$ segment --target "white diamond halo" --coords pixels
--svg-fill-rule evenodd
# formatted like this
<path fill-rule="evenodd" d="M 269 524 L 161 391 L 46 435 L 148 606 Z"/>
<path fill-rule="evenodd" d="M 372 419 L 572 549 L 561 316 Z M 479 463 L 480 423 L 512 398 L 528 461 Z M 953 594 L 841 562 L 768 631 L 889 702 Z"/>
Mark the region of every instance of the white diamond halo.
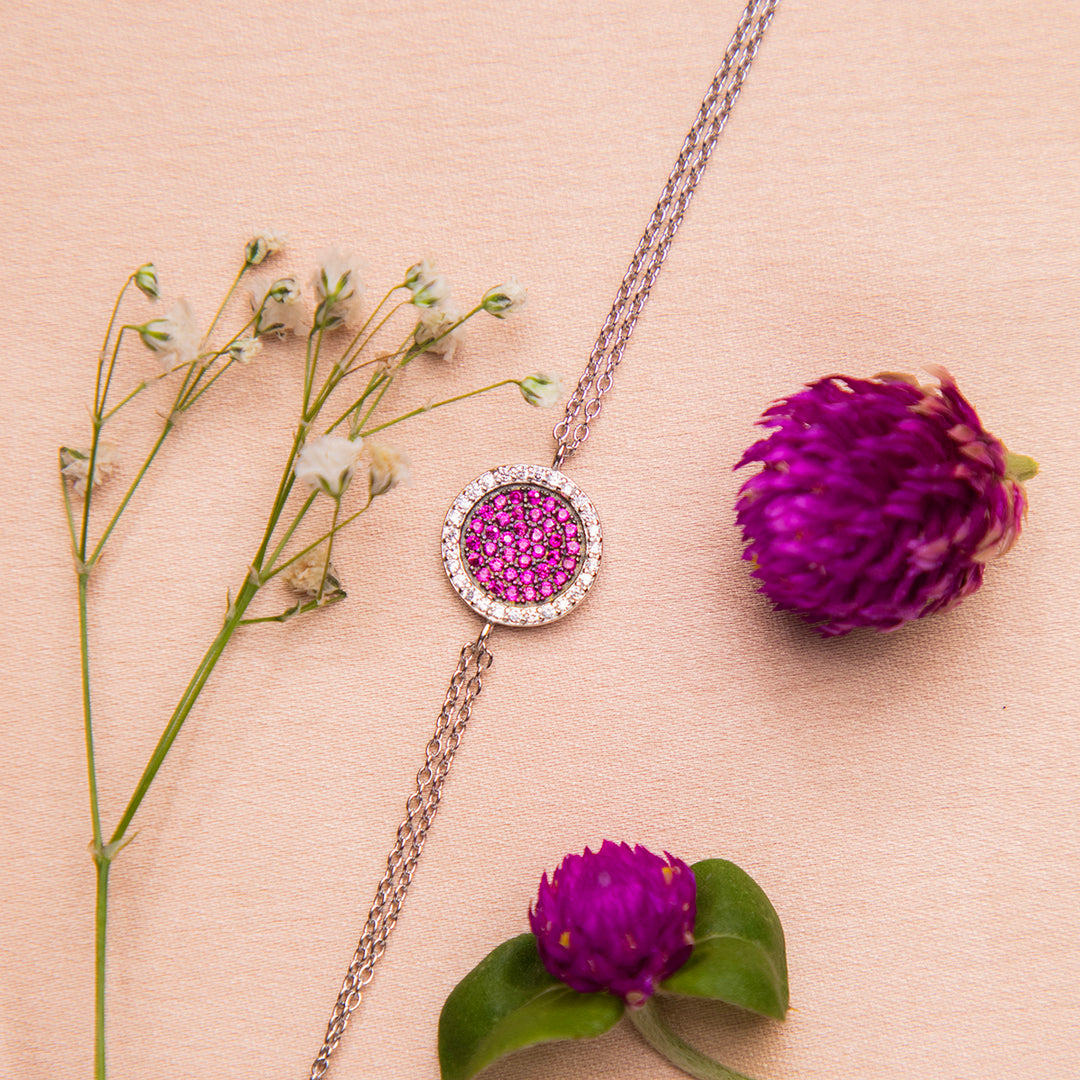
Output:
<path fill-rule="evenodd" d="M 602 550 L 602 532 L 594 505 L 568 477 L 553 468 L 533 465 L 503 465 L 482 474 L 464 488 L 449 508 L 442 530 L 442 559 L 451 584 L 467 605 L 491 623 L 513 626 L 539 626 L 565 616 L 581 602 L 597 576 Z"/>

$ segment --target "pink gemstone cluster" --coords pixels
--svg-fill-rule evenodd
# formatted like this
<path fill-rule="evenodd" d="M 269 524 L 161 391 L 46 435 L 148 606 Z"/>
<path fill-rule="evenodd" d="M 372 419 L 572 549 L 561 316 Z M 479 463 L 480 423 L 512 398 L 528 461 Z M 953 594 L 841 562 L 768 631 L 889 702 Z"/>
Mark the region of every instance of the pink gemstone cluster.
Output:
<path fill-rule="evenodd" d="M 530 604 L 544 602 L 560 595 L 573 580 L 583 557 L 583 526 L 566 500 L 555 492 L 531 484 L 493 490 L 477 503 L 463 526 L 462 549 L 471 574 L 481 589 L 504 603 Z"/>

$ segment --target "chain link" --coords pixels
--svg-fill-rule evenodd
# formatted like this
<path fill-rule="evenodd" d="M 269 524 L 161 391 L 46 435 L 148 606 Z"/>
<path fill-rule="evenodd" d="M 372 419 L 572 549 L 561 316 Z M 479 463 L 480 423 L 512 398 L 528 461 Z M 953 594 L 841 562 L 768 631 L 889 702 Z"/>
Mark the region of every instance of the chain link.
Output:
<path fill-rule="evenodd" d="M 710 86 L 628 268 L 583 373 L 554 432 L 557 450 L 552 467 L 558 468 L 588 437 L 591 423 L 601 411 L 601 399 L 610 390 L 616 369 L 718 138 L 724 128 L 779 0 L 748 0 L 720 67 Z M 412 794 L 359 941 L 331 1014 L 324 1042 L 311 1067 L 310 1080 L 322 1078 L 385 949 L 387 940 L 397 921 L 442 794 L 443 787 L 493 656 L 486 645 L 493 624 L 486 623 L 476 640 L 463 647 Z"/>
<path fill-rule="evenodd" d="M 749 0 L 727 49 L 722 64 L 713 79 L 629 265 L 613 303 L 563 417 L 552 432 L 558 447 L 552 465 L 557 469 L 589 436 L 591 422 L 600 414 L 603 396 L 611 389 L 614 371 L 617 367 L 718 138 L 726 124 L 779 0 Z"/>
<path fill-rule="evenodd" d="M 337 1047 L 386 947 L 387 940 L 397 921 L 428 833 L 437 812 L 444 784 L 471 715 L 472 705 L 482 689 L 482 678 L 493 659 L 486 643 L 493 624 L 486 623 L 476 640 L 463 646 L 433 734 L 426 747 L 425 763 L 416 776 L 416 787 L 406 803 L 406 815 L 400 826 L 355 953 L 350 963 L 328 1023 L 324 1042 L 312 1065 L 309 1080 L 320 1080 L 328 1070 L 331 1055 Z"/>

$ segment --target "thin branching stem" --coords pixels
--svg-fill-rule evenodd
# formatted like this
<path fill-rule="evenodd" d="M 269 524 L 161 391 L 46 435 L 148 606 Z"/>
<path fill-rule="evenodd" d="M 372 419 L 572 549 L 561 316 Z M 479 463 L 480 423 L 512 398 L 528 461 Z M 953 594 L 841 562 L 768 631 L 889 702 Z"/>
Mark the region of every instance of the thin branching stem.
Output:
<path fill-rule="evenodd" d="M 264 564 L 266 570 L 272 569 L 281 553 L 303 518 L 319 494 L 317 490 L 311 492 L 296 514 L 280 541 Z"/>
<path fill-rule="evenodd" d="M 394 419 L 369 429 L 361 431 L 361 435 L 365 438 L 411 418 L 447 405 L 473 397 L 507 385 L 520 385 L 519 381 L 514 379 L 506 379 L 484 387 L 412 410 Z"/>
<path fill-rule="evenodd" d="M 99 401 L 102 374 L 104 365 L 105 356 L 108 350 L 108 345 L 119 309 L 122 300 L 129 285 L 133 282 L 135 275 L 130 274 L 119 292 L 115 301 L 109 318 L 105 335 L 99 355 L 97 369 L 94 398 L 94 410 L 95 414 L 99 413 L 104 404 Z"/>
<path fill-rule="evenodd" d="M 374 499 L 369 495 L 365 505 L 334 526 L 331 530 L 323 534 L 298 552 L 285 562 L 262 577 L 264 583 L 275 577 L 293 563 L 339 532 L 368 509 Z"/>
<path fill-rule="evenodd" d="M 325 586 L 327 574 L 329 573 L 331 556 L 340 511 L 341 495 L 334 500 L 334 509 L 326 547 L 321 578 L 316 596 L 316 601 L 321 603 Z"/>

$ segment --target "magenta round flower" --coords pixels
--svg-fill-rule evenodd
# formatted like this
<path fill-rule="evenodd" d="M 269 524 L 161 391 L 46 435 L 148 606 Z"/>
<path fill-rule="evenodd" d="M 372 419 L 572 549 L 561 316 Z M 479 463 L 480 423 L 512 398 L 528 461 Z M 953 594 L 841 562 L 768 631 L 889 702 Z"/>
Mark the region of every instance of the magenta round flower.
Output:
<path fill-rule="evenodd" d="M 667 853 L 663 859 L 642 847 L 604 841 L 599 851 L 567 855 L 549 882 L 545 872 L 529 918 L 542 962 L 549 973 L 581 993 L 605 991 L 622 998 L 631 1006 L 641 1006 L 661 981 L 679 969 L 691 955 L 696 914 L 696 883 L 689 865 Z"/>
<path fill-rule="evenodd" d="M 953 605 L 981 586 L 984 563 L 1010 549 L 1019 535 L 1027 503 L 1022 481 L 1038 470 L 1031 459 L 1009 454 L 1002 443 L 987 431 L 946 370 L 934 368 L 940 386 L 923 386 L 907 375 L 883 374 L 867 380 L 834 374 L 769 407 L 758 423 L 775 431 L 746 450 L 736 469 L 757 461 L 765 467 L 742 486 L 736 509 L 753 575 L 776 608 L 796 612 L 825 636 L 838 636 L 864 626 L 886 631 Z"/>

